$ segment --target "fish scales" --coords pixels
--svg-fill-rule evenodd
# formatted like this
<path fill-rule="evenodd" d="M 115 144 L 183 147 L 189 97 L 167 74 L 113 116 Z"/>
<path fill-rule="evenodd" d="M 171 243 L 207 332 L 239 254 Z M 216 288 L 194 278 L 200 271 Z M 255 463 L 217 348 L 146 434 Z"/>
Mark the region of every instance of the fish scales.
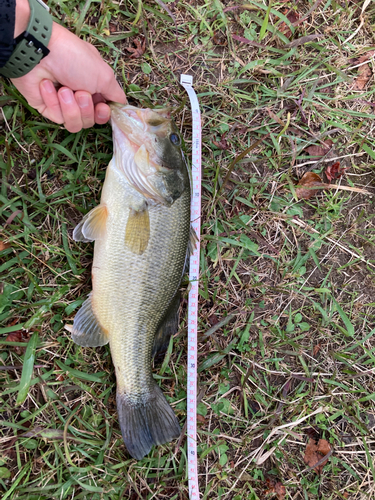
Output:
<path fill-rule="evenodd" d="M 152 376 L 151 363 L 156 335 L 167 319 L 168 309 L 175 299 L 183 274 L 190 234 L 190 183 L 185 163 L 181 152 L 178 132 L 166 111 L 139 110 L 131 106 L 112 105 L 112 114 L 115 154 L 107 169 L 100 205 L 87 214 L 72 234 L 77 241 L 95 241 L 92 275 L 93 290 L 74 320 L 72 335 L 74 341 L 80 345 L 95 346 L 109 343 L 117 381 L 117 401 L 119 420 L 124 440 L 130 454 L 139 459 L 149 452 L 153 444 L 162 444 L 178 436 L 180 428 L 175 415 Z"/>
<path fill-rule="evenodd" d="M 100 322 L 111 330 L 110 343 L 113 363 L 116 369 L 117 383 L 118 388 L 124 388 L 128 393 L 142 388 L 151 374 L 150 369 L 144 370 L 151 364 L 151 352 L 155 335 L 161 320 L 178 288 L 181 280 L 190 228 L 189 216 L 190 204 L 190 193 L 185 193 L 169 208 L 159 205 L 149 209 L 151 230 L 149 244 L 144 254 L 137 256 L 124 246 L 126 224 L 129 211 L 120 212 L 121 216 L 108 221 L 108 236 L 105 250 L 100 248 L 100 242 L 96 242 L 93 264 L 95 287 L 92 297 L 95 312 Z M 112 293 L 116 286 L 116 296 Z M 127 200 L 126 191 L 123 195 Z M 97 245 L 99 254 L 97 258 Z M 120 197 L 120 193 L 115 194 Z"/>

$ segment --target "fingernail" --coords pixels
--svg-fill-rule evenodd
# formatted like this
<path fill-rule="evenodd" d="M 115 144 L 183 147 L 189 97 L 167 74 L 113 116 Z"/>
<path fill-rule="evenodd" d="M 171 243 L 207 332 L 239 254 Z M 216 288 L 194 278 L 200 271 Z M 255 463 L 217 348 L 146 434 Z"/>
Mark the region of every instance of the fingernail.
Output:
<path fill-rule="evenodd" d="M 53 93 L 55 90 L 55 88 L 53 84 L 50 80 L 45 80 L 41 82 L 44 90 L 48 93 Z"/>
<path fill-rule="evenodd" d="M 98 118 L 103 119 L 109 119 L 109 114 L 108 110 L 100 108 L 99 110 L 98 108 Z"/>
<path fill-rule="evenodd" d="M 64 90 L 60 90 L 59 95 L 61 99 L 65 104 L 69 104 L 72 103 L 73 99 L 73 94 L 71 90 L 69 89 L 62 89 Z"/>
<path fill-rule="evenodd" d="M 82 108 L 86 108 L 88 107 L 90 103 L 90 100 L 89 96 L 85 95 L 79 95 L 81 96 L 77 97 L 79 107 Z"/>

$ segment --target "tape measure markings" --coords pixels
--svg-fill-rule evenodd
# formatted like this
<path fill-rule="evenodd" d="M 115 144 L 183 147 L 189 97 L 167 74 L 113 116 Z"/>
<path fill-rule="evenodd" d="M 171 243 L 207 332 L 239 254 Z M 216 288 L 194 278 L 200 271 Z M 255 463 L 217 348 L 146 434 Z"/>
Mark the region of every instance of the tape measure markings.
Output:
<path fill-rule="evenodd" d="M 202 175 L 201 162 L 201 118 L 198 99 L 193 87 L 193 77 L 189 75 L 181 75 L 180 82 L 185 89 L 189 96 L 192 110 L 192 131 L 193 135 L 192 142 L 192 170 L 191 174 L 192 186 L 191 217 L 191 223 L 196 233 L 198 240 L 196 247 L 190 258 L 189 279 L 191 287 L 188 299 L 188 356 L 187 405 L 188 465 L 189 495 L 190 500 L 200 500 L 198 479 L 196 427 L 197 403 L 197 344 L 198 296 L 200 247 L 201 205 L 201 179 Z"/>

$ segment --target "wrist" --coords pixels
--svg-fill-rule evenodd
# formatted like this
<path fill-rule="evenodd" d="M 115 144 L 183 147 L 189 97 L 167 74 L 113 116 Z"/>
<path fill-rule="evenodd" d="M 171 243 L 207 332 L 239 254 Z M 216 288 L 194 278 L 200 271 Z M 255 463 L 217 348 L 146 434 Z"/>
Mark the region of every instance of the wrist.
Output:
<path fill-rule="evenodd" d="M 30 16 L 30 6 L 28 0 L 16 0 L 16 14 L 15 27 L 14 38 L 15 38 L 25 31 L 28 25 L 29 20 Z"/>
<path fill-rule="evenodd" d="M 44 4 L 42 0 L 17 0 L 16 9 L 15 36 L 13 46 L 13 50 L 5 65 L 0 66 L 0 75 L 10 78 L 18 78 L 23 76 L 29 72 L 49 53 L 48 44 L 51 36 L 52 26 L 52 19 L 49 13 L 49 8 Z"/>

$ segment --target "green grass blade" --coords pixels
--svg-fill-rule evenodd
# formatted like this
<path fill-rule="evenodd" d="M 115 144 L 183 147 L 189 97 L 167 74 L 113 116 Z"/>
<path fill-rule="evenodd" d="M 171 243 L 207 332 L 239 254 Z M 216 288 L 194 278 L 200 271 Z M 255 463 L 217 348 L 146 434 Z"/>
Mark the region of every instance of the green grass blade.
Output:
<path fill-rule="evenodd" d="M 28 343 L 25 354 L 20 384 L 16 402 L 16 405 L 20 405 L 26 400 L 32 378 L 33 371 L 35 358 L 36 348 L 39 338 L 38 332 L 34 332 L 31 337 Z"/>
<path fill-rule="evenodd" d="M 259 36 L 259 40 L 261 43 L 261 41 L 264 37 L 266 32 L 269 20 L 269 15 L 271 10 L 272 4 L 272 0 L 270 0 L 269 6 L 268 6 L 264 20 L 262 24 Z"/>

